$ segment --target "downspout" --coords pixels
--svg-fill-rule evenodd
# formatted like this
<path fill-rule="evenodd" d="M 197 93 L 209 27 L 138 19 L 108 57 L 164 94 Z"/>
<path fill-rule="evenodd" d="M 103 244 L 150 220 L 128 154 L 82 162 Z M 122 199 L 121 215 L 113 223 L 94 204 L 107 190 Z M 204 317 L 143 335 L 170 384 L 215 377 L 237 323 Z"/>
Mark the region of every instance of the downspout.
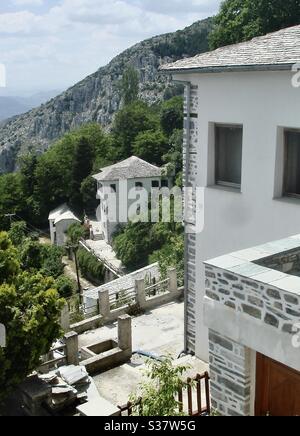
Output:
<path fill-rule="evenodd" d="M 191 82 L 187 81 L 174 81 L 174 83 L 178 83 L 186 85 L 186 94 L 187 92 L 186 101 L 187 110 L 186 119 L 186 150 L 185 159 L 186 163 L 185 167 L 184 184 L 185 191 L 186 193 L 189 186 L 189 179 L 190 157 L 190 135 L 191 113 Z M 184 343 L 185 355 L 188 351 L 187 346 L 187 338 L 188 304 L 188 268 L 187 264 L 188 254 L 188 235 L 185 231 L 185 240 L 184 244 L 185 248 L 185 260 L 184 285 L 185 289 L 184 296 L 184 304 L 185 308 L 184 321 Z M 184 224 L 185 230 L 187 224 L 184 218 Z"/>

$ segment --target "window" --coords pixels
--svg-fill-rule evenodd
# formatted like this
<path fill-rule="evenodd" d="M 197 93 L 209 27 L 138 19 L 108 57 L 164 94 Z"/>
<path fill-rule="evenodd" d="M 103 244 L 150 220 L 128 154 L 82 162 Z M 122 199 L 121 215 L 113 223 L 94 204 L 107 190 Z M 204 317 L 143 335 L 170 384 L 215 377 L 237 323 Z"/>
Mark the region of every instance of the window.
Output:
<path fill-rule="evenodd" d="M 217 125 L 215 132 L 216 143 L 215 144 L 215 181 L 217 185 L 226 186 L 236 188 L 241 188 L 242 158 L 242 148 L 243 130 L 242 126 L 223 126 Z"/>
<path fill-rule="evenodd" d="M 160 187 L 159 182 L 160 181 L 152 181 L 152 188 L 159 188 Z"/>
<path fill-rule="evenodd" d="M 116 193 L 116 184 L 111 184 L 110 187 L 112 191 Z"/>
<path fill-rule="evenodd" d="M 164 188 L 164 187 L 168 188 L 169 187 L 169 183 L 168 180 L 162 180 L 161 183 L 161 187 Z"/>
<path fill-rule="evenodd" d="M 137 189 L 142 188 L 143 188 L 143 183 L 141 182 L 137 182 L 136 181 L 135 186 Z"/>
<path fill-rule="evenodd" d="M 285 172 L 284 195 L 296 197 L 300 197 L 300 131 L 289 131 L 285 130 Z"/>

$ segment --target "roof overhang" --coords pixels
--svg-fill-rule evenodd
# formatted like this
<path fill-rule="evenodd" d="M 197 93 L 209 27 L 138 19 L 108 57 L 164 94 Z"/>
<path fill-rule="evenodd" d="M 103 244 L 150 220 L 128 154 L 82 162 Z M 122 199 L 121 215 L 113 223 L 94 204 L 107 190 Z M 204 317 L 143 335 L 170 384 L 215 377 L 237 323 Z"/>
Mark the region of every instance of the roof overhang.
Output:
<path fill-rule="evenodd" d="M 191 74 L 195 73 L 200 74 L 227 73 L 236 72 L 259 72 L 263 71 L 265 72 L 288 71 L 292 71 L 292 67 L 296 64 L 294 63 L 287 64 L 280 64 L 272 65 L 274 64 L 250 65 L 227 66 L 217 67 L 207 67 L 175 68 L 166 69 L 162 68 L 160 70 L 161 73 L 170 75 L 171 74 Z"/>

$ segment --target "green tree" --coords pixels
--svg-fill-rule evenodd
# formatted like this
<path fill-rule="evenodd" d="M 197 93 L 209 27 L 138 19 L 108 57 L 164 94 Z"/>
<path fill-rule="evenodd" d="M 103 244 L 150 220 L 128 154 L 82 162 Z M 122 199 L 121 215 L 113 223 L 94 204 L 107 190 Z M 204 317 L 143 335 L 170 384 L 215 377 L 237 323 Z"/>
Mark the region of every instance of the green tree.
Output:
<path fill-rule="evenodd" d="M 152 263 L 158 262 L 159 264 L 161 275 L 166 278 L 168 268 L 172 267 L 176 268 L 178 276 L 182 281 L 184 274 L 184 238 L 183 234 L 176 234 L 171 236 L 167 243 L 159 250 L 155 251 L 150 257 L 149 261 Z"/>
<path fill-rule="evenodd" d="M 91 174 L 93 166 L 94 156 L 94 147 L 92 143 L 85 137 L 81 137 L 75 148 L 72 172 L 72 182 L 70 203 L 73 208 L 78 212 L 82 211 L 83 204 L 80 190 L 82 182 Z"/>
<path fill-rule="evenodd" d="M 146 380 L 139 385 L 138 393 L 132 394 L 130 400 L 134 405 L 134 415 L 137 416 L 167 417 L 178 416 L 184 416 L 184 412 L 180 412 L 181 405 L 177 399 L 179 388 L 185 386 L 182 379 L 185 372 L 189 369 L 188 366 L 180 365 L 174 365 L 172 360 L 169 356 L 161 361 L 148 360 L 145 375 Z"/>
<path fill-rule="evenodd" d="M 163 103 L 161 110 L 160 121 L 162 129 L 167 136 L 171 136 L 175 129 L 183 129 L 183 97 L 177 96 Z"/>
<path fill-rule="evenodd" d="M 16 249 L 12 244 L 6 232 L 0 232 L 0 283 L 6 282 L 10 283 L 20 271 L 20 266 L 19 262 L 17 258 L 18 253 Z"/>
<path fill-rule="evenodd" d="M 80 247 L 77 254 L 78 258 L 78 261 L 81 272 L 86 279 L 95 281 L 95 283 L 103 283 L 104 279 L 105 272 L 105 268 L 103 264 L 92 254 Z"/>
<path fill-rule="evenodd" d="M 62 275 L 57 278 L 55 282 L 55 286 L 58 291 L 59 295 L 63 298 L 67 298 L 71 297 L 74 293 L 75 289 L 74 282 L 69 277 Z"/>
<path fill-rule="evenodd" d="M 96 197 L 97 195 L 97 181 L 91 176 L 89 176 L 82 182 L 80 190 L 82 201 L 83 208 L 86 213 L 91 213 L 95 214 L 95 212 L 99 203 L 99 199 L 98 201 Z"/>
<path fill-rule="evenodd" d="M 162 165 L 163 161 L 162 157 L 169 151 L 169 144 L 168 140 L 165 135 L 161 131 L 157 130 L 158 131 L 148 131 L 139 133 L 135 139 L 133 146 L 133 154 L 155 165 Z"/>
<path fill-rule="evenodd" d="M 121 91 L 123 100 L 125 105 L 128 105 L 133 103 L 138 100 L 139 88 L 139 75 L 137 71 L 133 66 L 130 66 L 124 71 L 123 76 L 121 82 Z"/>
<path fill-rule="evenodd" d="M 64 264 L 62 260 L 63 256 L 65 253 L 64 248 L 51 245 L 45 244 L 47 245 L 41 245 L 41 273 L 46 276 L 50 276 L 56 278 L 62 275 L 64 271 Z"/>
<path fill-rule="evenodd" d="M 288 27 L 300 24 L 300 0 L 225 0 L 221 5 L 220 11 L 215 19 L 214 26 L 209 38 L 211 50 L 219 47 L 240 42 Z"/>
<path fill-rule="evenodd" d="M 133 270 L 146 266 L 148 263 L 149 256 L 155 251 L 160 249 L 167 241 L 169 235 L 168 224 L 160 223 L 155 224 L 138 222 L 136 223 L 129 222 L 125 227 L 120 229 L 115 235 L 114 238 L 113 245 L 118 257 L 128 269 Z"/>
<path fill-rule="evenodd" d="M 113 126 L 113 132 L 115 140 L 115 151 L 114 160 L 116 161 L 130 157 L 133 153 L 132 148 L 132 144 L 139 133 L 151 130 L 157 130 L 159 127 L 159 118 L 156 112 L 150 109 L 144 102 L 136 102 L 127 106 L 118 112 L 115 118 Z"/>
<path fill-rule="evenodd" d="M 183 171 L 183 154 L 182 150 L 183 144 L 183 130 L 174 130 L 173 133 L 169 139 L 169 144 L 167 153 L 164 155 L 162 159 L 164 163 L 168 163 L 172 165 L 175 171 L 175 176 L 176 176 L 181 172 Z"/>
<path fill-rule="evenodd" d="M 41 245 L 38 241 L 34 241 L 28 238 L 23 242 L 21 249 L 19 257 L 21 264 L 23 270 L 28 270 L 32 269 L 36 270 L 40 270 L 42 265 L 42 249 Z"/>
<path fill-rule="evenodd" d="M 3 401 L 11 390 L 24 380 L 26 376 L 38 367 L 40 360 L 40 356 L 49 352 L 52 344 L 61 334 L 59 319 L 60 313 L 64 303 L 60 300 L 52 279 L 45 278 L 39 274 L 33 276 L 28 273 L 22 273 L 15 278 L 12 284 L 3 283 L 0 287 L 0 321 L 6 328 L 6 348 L 0 348 L 0 401 Z"/>
<path fill-rule="evenodd" d="M 19 246 L 23 243 L 26 238 L 27 232 L 27 225 L 25 221 L 19 221 L 13 223 L 9 232 L 9 237 L 14 246 Z"/>
<path fill-rule="evenodd" d="M 69 228 L 67 232 L 69 242 L 73 245 L 78 245 L 78 244 L 80 240 L 81 239 L 85 237 L 86 231 L 84 227 L 79 223 L 73 223 Z"/>

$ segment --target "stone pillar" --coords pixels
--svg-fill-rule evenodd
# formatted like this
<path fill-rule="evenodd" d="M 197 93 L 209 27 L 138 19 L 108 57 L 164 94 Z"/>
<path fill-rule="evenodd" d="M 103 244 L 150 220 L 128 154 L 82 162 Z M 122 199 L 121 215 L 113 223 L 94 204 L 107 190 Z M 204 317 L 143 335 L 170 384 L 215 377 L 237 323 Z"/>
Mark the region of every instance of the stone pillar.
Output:
<path fill-rule="evenodd" d="M 128 315 L 123 315 L 118 318 L 118 345 L 121 350 L 128 351 L 131 355 L 132 353 L 132 321 L 130 316 Z"/>
<path fill-rule="evenodd" d="M 170 293 L 177 292 L 178 288 L 177 273 L 177 272 L 176 268 L 170 268 L 168 269 L 169 287 L 169 291 Z"/>
<path fill-rule="evenodd" d="M 79 365 L 79 359 L 78 338 L 78 334 L 74 332 L 70 332 L 66 334 L 65 333 L 64 340 L 65 338 L 66 350 L 67 364 L 70 365 Z"/>
<path fill-rule="evenodd" d="M 137 304 L 142 308 L 143 308 L 146 302 L 145 287 L 145 281 L 144 279 L 140 279 L 135 281 L 135 285 Z"/>
<path fill-rule="evenodd" d="M 211 388 L 211 395 L 212 407 L 224 416 L 249 416 L 251 412 L 251 350 L 214 331 L 209 330 L 210 366 Z"/>
<path fill-rule="evenodd" d="M 110 310 L 109 291 L 107 290 L 103 290 L 105 291 L 99 291 L 98 295 L 99 305 L 99 313 L 105 318 L 107 318 L 110 314 Z"/>
<path fill-rule="evenodd" d="M 60 323 L 61 327 L 64 332 L 68 332 L 70 329 L 70 319 L 69 308 L 67 304 L 66 304 L 62 310 L 61 313 L 61 318 Z"/>

